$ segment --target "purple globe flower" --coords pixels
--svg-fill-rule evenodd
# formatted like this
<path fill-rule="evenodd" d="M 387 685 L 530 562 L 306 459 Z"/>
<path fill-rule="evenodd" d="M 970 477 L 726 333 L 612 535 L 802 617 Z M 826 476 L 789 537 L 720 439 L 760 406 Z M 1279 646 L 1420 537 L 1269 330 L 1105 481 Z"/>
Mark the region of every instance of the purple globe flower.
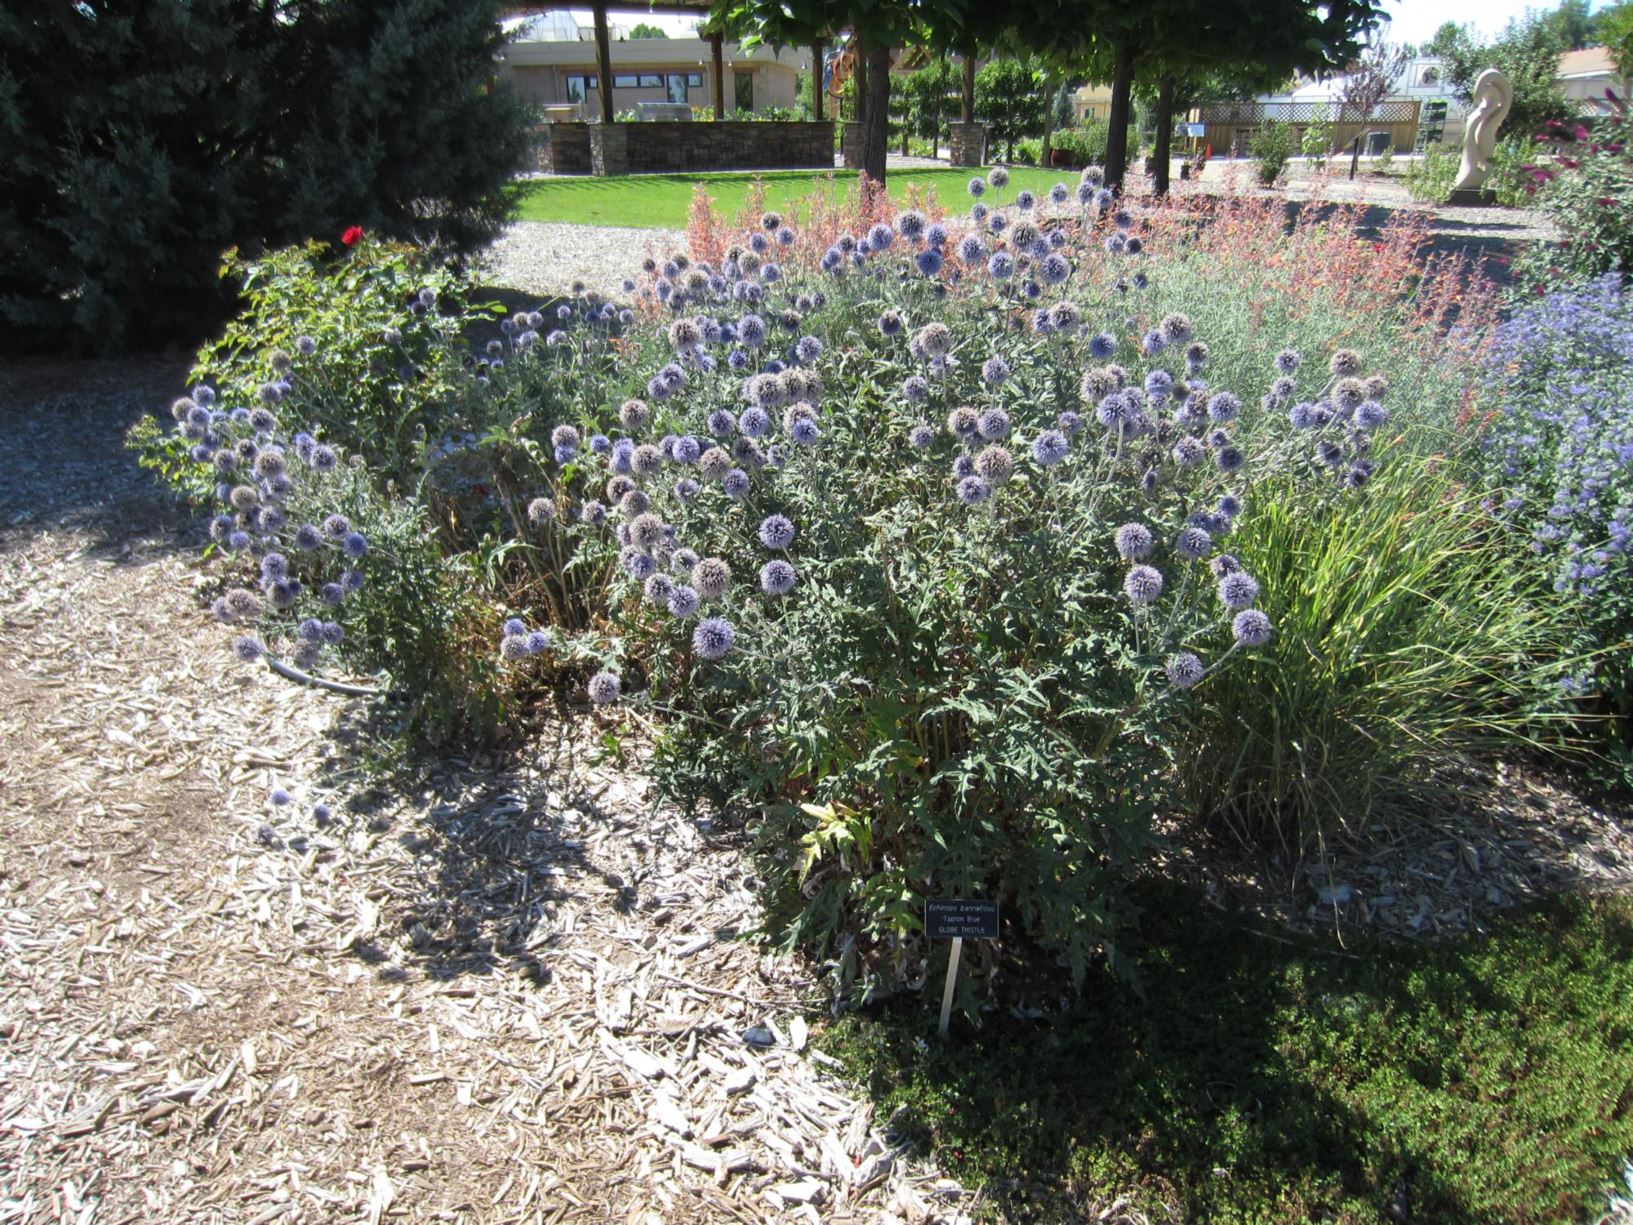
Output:
<path fill-rule="evenodd" d="M 505 621 L 502 630 L 502 637 L 524 637 L 528 632 L 525 624 L 520 618 L 510 618 Z"/>
<path fill-rule="evenodd" d="M 930 427 L 922 424 L 912 428 L 908 435 L 908 443 L 914 450 L 923 451 L 933 446 L 935 438 L 935 431 Z"/>
<path fill-rule="evenodd" d="M 1013 258 L 1008 252 L 1000 251 L 993 254 L 988 261 L 987 268 L 990 276 L 998 280 L 1004 280 L 1011 276 L 1014 271 L 1015 263 Z"/>
<path fill-rule="evenodd" d="M 1066 458 L 1069 452 L 1069 446 L 1066 436 L 1058 430 L 1047 430 L 1038 435 L 1033 444 L 1033 458 L 1039 465 L 1046 468 L 1056 466 Z"/>
<path fill-rule="evenodd" d="M 793 424 L 789 432 L 791 439 L 800 446 L 811 446 L 816 444 L 820 437 L 820 431 L 814 419 L 807 417 L 800 417 Z"/>
<path fill-rule="evenodd" d="M 1070 276 L 1071 266 L 1067 259 L 1058 252 L 1052 252 L 1043 258 L 1039 266 L 1039 276 L 1044 284 L 1054 286 L 1062 283 Z"/>
<path fill-rule="evenodd" d="M 750 488 L 750 479 L 747 472 L 740 468 L 731 468 L 722 479 L 722 488 L 727 495 L 735 500 L 739 500 L 747 496 Z"/>
<path fill-rule="evenodd" d="M 1237 614 L 1232 622 L 1232 633 L 1236 641 L 1243 646 L 1251 648 L 1261 646 L 1268 642 L 1273 634 L 1270 619 L 1261 611 L 1254 609 L 1248 609 Z"/>
<path fill-rule="evenodd" d="M 1119 527 L 1114 534 L 1115 546 L 1120 557 L 1126 560 L 1142 560 L 1149 556 L 1154 546 L 1154 537 L 1147 527 L 1138 523 L 1128 523 Z"/>
<path fill-rule="evenodd" d="M 1176 541 L 1175 550 L 1178 555 L 1187 560 L 1202 560 L 1212 551 L 1212 539 L 1209 533 L 1200 527 L 1193 526 L 1182 529 Z"/>
<path fill-rule="evenodd" d="M 242 635 L 233 641 L 233 650 L 242 661 L 254 663 L 265 655 L 265 648 L 258 638 L 251 635 Z"/>
<path fill-rule="evenodd" d="M 991 485 L 978 475 L 969 475 L 962 478 L 957 485 L 957 496 L 960 502 L 967 506 L 973 506 L 985 501 L 992 493 Z"/>
<path fill-rule="evenodd" d="M 1301 357 L 1297 352 L 1291 349 L 1284 349 L 1276 354 L 1274 361 L 1274 367 L 1279 374 L 1286 375 L 1292 375 L 1298 370 L 1301 363 Z"/>
<path fill-rule="evenodd" d="M 1166 667 L 1166 674 L 1171 684 L 1177 689 L 1188 690 L 1200 681 L 1206 672 L 1200 659 L 1193 653 L 1181 652 L 1170 659 Z"/>
<path fill-rule="evenodd" d="M 529 633 L 525 639 L 526 648 L 530 655 L 537 655 L 547 650 L 550 646 L 550 636 L 545 630 L 536 630 Z"/>
<path fill-rule="evenodd" d="M 1090 355 L 1098 360 L 1104 360 L 1110 358 L 1115 352 L 1117 345 L 1116 337 L 1108 332 L 1101 332 L 1091 338 L 1089 348 Z"/>
<path fill-rule="evenodd" d="M 1004 409 L 993 407 L 980 414 L 977 426 L 980 437 L 987 441 L 997 441 L 1007 437 L 1011 429 L 1010 417 Z"/>
<path fill-rule="evenodd" d="M 683 584 L 676 584 L 666 602 L 671 615 L 679 619 L 686 619 L 696 614 L 701 602 L 699 594 L 693 587 Z"/>
<path fill-rule="evenodd" d="M 912 375 L 905 380 L 902 387 L 902 395 L 909 403 L 916 404 L 922 403 L 927 399 L 929 392 L 929 382 L 921 375 Z"/>
<path fill-rule="evenodd" d="M 1220 601 L 1228 610 L 1238 611 L 1250 608 L 1256 601 L 1260 593 L 1259 583 L 1243 571 L 1236 570 L 1227 573 L 1219 580 L 1217 590 Z"/>
<path fill-rule="evenodd" d="M 761 589 L 768 595 L 781 596 L 786 594 L 794 588 L 796 575 L 793 565 L 782 559 L 773 559 L 762 566 L 759 577 Z"/>
<path fill-rule="evenodd" d="M 990 386 L 997 387 L 1005 383 L 1010 376 L 1011 370 L 1009 363 L 999 356 L 994 356 L 987 359 L 982 365 L 982 379 Z"/>
<path fill-rule="evenodd" d="M 978 234 L 972 233 L 962 238 L 958 244 L 957 251 L 960 260 L 966 264 L 973 264 L 983 259 L 987 251 L 986 243 Z"/>
<path fill-rule="evenodd" d="M 597 706 L 605 706 L 616 702 L 621 694 L 621 678 L 615 673 L 608 671 L 602 671 L 591 677 L 587 684 L 586 691 L 591 702 Z"/>
<path fill-rule="evenodd" d="M 1363 430 L 1377 429 L 1387 422 L 1389 418 L 1388 410 L 1376 400 L 1365 400 L 1354 409 L 1354 420 L 1356 425 Z"/>
<path fill-rule="evenodd" d="M 738 418 L 737 427 L 745 436 L 752 438 L 763 437 L 769 433 L 773 424 L 770 415 L 762 408 L 756 405 L 745 409 Z"/>
<path fill-rule="evenodd" d="M 971 177 L 967 184 L 967 191 L 973 197 L 979 197 L 984 194 L 987 186 L 986 182 L 980 177 Z"/>
<path fill-rule="evenodd" d="M 793 542 L 795 535 L 795 527 L 788 518 L 780 514 L 772 514 L 764 518 L 758 528 L 758 536 L 761 542 L 766 548 L 779 551 L 786 550 Z"/>
<path fill-rule="evenodd" d="M 916 254 L 915 263 L 920 273 L 927 277 L 937 276 L 941 271 L 945 262 L 944 257 L 939 249 L 932 247 L 928 247 Z"/>
<path fill-rule="evenodd" d="M 700 657 L 712 661 L 720 660 L 731 650 L 735 636 L 733 628 L 724 618 L 712 617 L 699 622 L 694 631 L 692 640 L 694 649 Z"/>
<path fill-rule="evenodd" d="M 367 554 L 369 547 L 367 539 L 362 533 L 354 531 L 347 534 L 342 543 L 343 549 L 347 556 L 355 559 L 360 558 Z"/>
<path fill-rule="evenodd" d="M 1149 565 L 1136 565 L 1130 569 L 1125 579 L 1124 586 L 1125 593 L 1131 602 L 1137 606 L 1145 606 L 1153 603 L 1160 597 L 1164 584 L 1163 577 L 1159 571 Z"/>

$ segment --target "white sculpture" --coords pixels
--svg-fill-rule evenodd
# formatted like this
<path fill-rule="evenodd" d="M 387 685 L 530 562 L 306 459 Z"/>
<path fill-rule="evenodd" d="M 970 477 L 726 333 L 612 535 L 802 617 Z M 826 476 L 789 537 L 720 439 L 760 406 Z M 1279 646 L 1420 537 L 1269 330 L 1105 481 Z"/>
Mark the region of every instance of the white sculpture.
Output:
<path fill-rule="evenodd" d="M 1481 189 L 1491 170 L 1498 129 L 1511 107 L 1513 100 L 1513 87 L 1504 73 L 1497 68 L 1487 68 L 1477 78 L 1473 90 L 1473 108 L 1466 119 L 1462 160 L 1453 191 Z"/>

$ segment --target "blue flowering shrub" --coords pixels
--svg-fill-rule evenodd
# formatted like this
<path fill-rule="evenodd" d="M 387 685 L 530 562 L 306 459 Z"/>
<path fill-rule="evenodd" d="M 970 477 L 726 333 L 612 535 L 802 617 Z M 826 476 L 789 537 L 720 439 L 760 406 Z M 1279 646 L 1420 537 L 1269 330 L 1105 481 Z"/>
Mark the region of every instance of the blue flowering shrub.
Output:
<path fill-rule="evenodd" d="M 1624 754 L 1627 750 L 1626 719 L 1633 714 L 1633 569 L 1628 542 L 1633 530 L 1633 300 L 1621 274 L 1613 273 L 1550 294 L 1497 329 L 1483 389 L 1495 416 L 1487 430 L 1483 457 L 1487 482 L 1501 492 L 1487 505 L 1500 522 L 1535 554 L 1557 591 L 1569 601 L 1582 625 L 1584 667 L 1562 678 L 1561 685 L 1617 717 Z"/>
<path fill-rule="evenodd" d="M 1097 955 L 1117 965 L 1127 913 L 1121 890 L 1161 814 L 1297 808 L 1301 793 L 1227 761 L 1268 761 L 1342 797 L 1354 778 L 1286 750 L 1304 730 L 1278 695 L 1325 683 L 1326 735 L 1348 737 L 1351 764 L 1380 739 L 1369 782 L 1445 750 L 1472 721 L 1524 723 L 1530 691 L 1470 680 L 1550 649 L 1522 635 L 1470 650 L 1510 591 L 1497 579 L 1480 585 L 1444 547 L 1472 529 L 1457 492 L 1421 479 L 1457 435 L 1455 378 L 1428 338 L 1441 324 L 1403 279 L 1334 283 L 1356 253 L 1293 237 L 1341 256 L 1317 275 L 1287 254 L 1278 216 L 1263 256 L 1218 269 L 1248 294 L 1245 317 L 1223 307 L 1194 252 L 1248 234 L 1228 218 L 1189 237 L 1154 220 L 1117 208 L 1091 168 L 1079 182 L 1005 200 L 1006 173 L 970 181 L 973 209 L 955 223 L 866 194 L 850 219 L 814 208 L 805 230 L 770 212 L 712 248 L 648 262 L 618 307 L 589 292 L 503 319 L 493 335 L 440 333 L 415 364 L 436 377 L 384 370 L 375 427 L 346 419 L 347 371 L 386 362 L 369 336 L 426 325 L 444 290 L 393 279 L 386 314 L 324 336 L 301 331 L 206 354 L 174 412 L 187 463 L 210 472 L 214 541 L 234 582 L 217 607 L 247 658 L 308 674 L 336 653 L 400 689 L 428 683 L 510 725 L 550 683 L 582 709 L 656 715 L 655 777 L 665 796 L 746 814 L 760 858 L 771 935 L 833 956 L 841 985 L 914 982 L 923 974 L 922 903 L 927 896 L 992 896 L 1003 902 L 1011 936 L 1058 955 L 1077 982 Z M 1377 675 L 1416 669 L 1420 705 L 1398 708 Z M 1332 308 L 1301 310 L 1249 266 L 1272 269 Z M 1389 367 L 1338 340 L 1366 327 Z M 1330 632 L 1387 609 L 1389 632 Z M 1462 704 L 1428 718 L 1423 695 L 1440 687 Z M 446 661 L 416 675 L 417 656 Z"/>

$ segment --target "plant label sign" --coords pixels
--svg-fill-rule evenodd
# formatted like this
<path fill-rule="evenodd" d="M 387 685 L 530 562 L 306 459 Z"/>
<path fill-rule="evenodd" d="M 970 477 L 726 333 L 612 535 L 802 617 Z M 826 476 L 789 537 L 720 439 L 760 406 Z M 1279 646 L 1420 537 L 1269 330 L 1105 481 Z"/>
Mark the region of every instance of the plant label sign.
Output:
<path fill-rule="evenodd" d="M 999 907 L 996 899 L 927 899 L 925 903 L 925 926 L 929 939 L 996 939 L 999 934 Z"/>
<path fill-rule="evenodd" d="M 937 1036 L 945 1039 L 948 1034 L 958 966 L 964 939 L 996 939 L 999 934 L 999 907 L 995 899 L 925 899 L 925 928 L 928 939 L 952 939 Z"/>

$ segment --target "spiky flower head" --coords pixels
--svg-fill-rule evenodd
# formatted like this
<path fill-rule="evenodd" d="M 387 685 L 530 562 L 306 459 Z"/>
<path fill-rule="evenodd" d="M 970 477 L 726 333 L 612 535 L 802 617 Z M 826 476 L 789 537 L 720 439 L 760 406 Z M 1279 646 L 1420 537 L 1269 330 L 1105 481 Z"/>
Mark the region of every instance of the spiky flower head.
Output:
<path fill-rule="evenodd" d="M 977 427 L 981 437 L 990 442 L 1007 438 L 1011 429 L 1011 421 L 1008 413 L 1001 408 L 993 407 L 980 414 Z"/>
<path fill-rule="evenodd" d="M 956 492 L 960 502 L 967 506 L 973 506 L 986 500 L 992 492 L 990 484 L 980 476 L 974 474 L 963 477 L 958 483 Z"/>
<path fill-rule="evenodd" d="M 1162 574 L 1153 567 L 1141 564 L 1131 568 L 1125 578 L 1124 587 L 1125 593 L 1129 600 L 1138 607 L 1154 603 L 1160 596 L 1164 585 Z"/>
<path fill-rule="evenodd" d="M 1145 525 L 1132 522 L 1123 525 L 1116 529 L 1114 540 L 1118 554 L 1125 560 L 1142 560 L 1149 556 L 1154 546 L 1154 536 Z"/>
<path fill-rule="evenodd" d="M 1361 353 L 1351 349 L 1340 349 L 1334 353 L 1329 363 L 1329 369 L 1332 375 L 1338 378 L 1352 377 L 1360 373 L 1363 361 Z"/>
<path fill-rule="evenodd" d="M 795 568 L 785 560 L 778 558 L 767 562 L 761 569 L 759 577 L 761 590 L 771 596 L 783 596 L 793 589 L 796 579 Z"/>
<path fill-rule="evenodd" d="M 792 544 L 795 536 L 795 527 L 787 517 L 780 514 L 773 514 L 765 517 L 761 522 L 758 529 L 758 536 L 761 542 L 766 548 L 780 551 L 785 550 Z"/>
<path fill-rule="evenodd" d="M 1251 607 L 1259 597 L 1260 589 L 1259 583 L 1244 571 L 1238 569 L 1226 573 L 1219 579 L 1217 590 L 1219 599 L 1226 609 L 1233 611 L 1240 611 Z"/>
<path fill-rule="evenodd" d="M 966 440 L 974 438 L 978 434 L 980 418 L 974 408 L 969 406 L 959 406 L 949 413 L 946 424 L 948 429 L 954 436 Z"/>
<path fill-rule="evenodd" d="M 1065 435 L 1057 430 L 1045 430 L 1034 441 L 1032 451 L 1034 460 L 1041 466 L 1046 468 L 1056 466 L 1066 458 L 1069 452 L 1069 444 Z"/>
<path fill-rule="evenodd" d="M 717 557 L 709 557 L 699 561 L 692 571 L 691 575 L 692 585 L 703 599 L 713 601 L 722 598 L 730 587 L 732 579 L 730 567 L 725 561 Z"/>
<path fill-rule="evenodd" d="M 992 445 L 985 448 L 974 457 L 974 473 L 991 485 L 1001 484 L 1007 481 L 1013 473 L 1014 463 L 1011 453 L 1002 446 Z"/>
<path fill-rule="evenodd" d="M 605 706 L 616 702 L 621 694 L 621 678 L 615 673 L 608 671 L 602 671 L 591 677 L 587 684 L 586 691 L 591 702 L 597 706 Z"/>
<path fill-rule="evenodd" d="M 694 649 L 700 657 L 712 661 L 720 660 L 731 650 L 735 636 L 733 628 L 724 618 L 712 617 L 700 621 L 694 630 L 692 642 Z"/>
<path fill-rule="evenodd" d="M 1272 635 L 1272 626 L 1268 617 L 1261 611 L 1254 609 L 1247 609 L 1237 614 L 1232 621 L 1232 633 L 1235 640 L 1243 646 L 1251 648 L 1261 646 L 1268 642 Z"/>
<path fill-rule="evenodd" d="M 1170 683 L 1177 689 L 1188 690 L 1200 681 L 1205 673 L 1205 668 L 1198 656 L 1189 652 L 1181 652 L 1172 657 L 1166 665 L 1166 674 Z"/>
<path fill-rule="evenodd" d="M 935 432 L 932 428 L 926 425 L 921 424 L 913 427 L 909 432 L 908 437 L 909 446 L 913 449 L 921 451 L 930 449 L 934 445 Z"/>

